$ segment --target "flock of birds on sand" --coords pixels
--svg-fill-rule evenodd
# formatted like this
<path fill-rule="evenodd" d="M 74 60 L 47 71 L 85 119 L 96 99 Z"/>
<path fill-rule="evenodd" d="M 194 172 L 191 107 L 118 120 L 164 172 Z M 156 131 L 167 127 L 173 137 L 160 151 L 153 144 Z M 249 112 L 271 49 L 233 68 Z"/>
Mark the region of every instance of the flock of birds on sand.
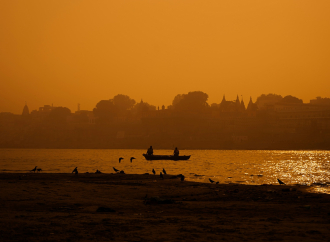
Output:
<path fill-rule="evenodd" d="M 163 168 L 162 172 L 160 172 L 160 178 L 163 179 L 164 179 L 164 175 L 167 175 L 166 170 Z M 123 170 L 119 171 L 121 170 L 119 170 L 114 167 L 113 166 L 113 170 L 117 173 L 125 174 Z M 184 181 L 185 177 L 185 176 L 181 174 L 177 176 L 181 178 L 181 181 Z M 137 158 L 134 157 L 131 157 L 130 160 L 131 164 L 133 160 Z M 152 168 L 152 172 L 155 176 L 156 175 L 156 171 L 153 169 Z M 119 163 L 125 158 L 121 157 L 119 159 Z M 150 173 L 146 173 L 144 174 L 148 174 Z"/>
<path fill-rule="evenodd" d="M 167 174 L 165 169 L 163 168 L 162 172 L 160 172 L 160 178 L 163 179 L 164 179 L 164 175 L 166 175 Z M 113 168 L 113 170 L 117 173 L 124 174 L 126 173 L 122 170 L 119 170 L 114 167 Z M 35 168 L 29 171 L 35 173 L 36 171 L 39 172 L 43 170 L 39 168 L 37 170 L 37 166 L 36 165 Z M 180 174 L 177 176 L 180 177 L 181 181 L 184 181 L 185 177 L 184 175 Z M 72 173 L 77 174 L 78 174 L 78 167 L 75 167 Z M 119 159 L 119 164 L 125 158 L 121 157 Z M 135 157 L 131 157 L 130 160 L 131 164 L 135 158 L 136 159 Z M 155 176 L 156 175 L 156 171 L 153 169 L 152 168 L 152 172 Z M 94 173 L 102 173 L 102 172 L 98 170 Z M 144 174 L 148 174 L 150 173 L 146 173 Z"/>
<path fill-rule="evenodd" d="M 42 171 L 42 169 L 41 168 L 37 168 L 37 166 L 36 166 L 29 172 L 34 172 L 34 174 L 37 170 L 37 173 Z M 160 172 L 160 178 L 163 179 L 164 179 L 164 175 L 166 175 L 167 174 L 165 169 L 163 168 L 162 172 Z M 119 170 L 114 167 L 113 168 L 113 170 L 117 173 L 124 174 L 126 173 L 122 170 Z M 215 181 L 209 178 L 210 183 L 220 184 L 219 183 L 219 181 Z M 286 185 L 284 182 L 279 179 L 277 179 L 278 183 L 281 185 Z M 181 178 L 181 181 L 184 181 L 185 177 L 185 176 L 181 174 L 177 176 Z M 78 169 L 76 166 L 75 169 L 71 172 L 77 174 L 78 174 Z M 119 159 L 119 164 L 125 158 L 121 157 Z M 135 157 L 131 157 L 130 160 L 131 164 L 135 158 L 136 159 Z M 152 168 L 152 172 L 155 176 L 156 175 L 156 171 L 153 169 Z M 102 173 L 102 172 L 98 170 L 94 173 Z M 148 174 L 150 173 L 145 173 Z"/>

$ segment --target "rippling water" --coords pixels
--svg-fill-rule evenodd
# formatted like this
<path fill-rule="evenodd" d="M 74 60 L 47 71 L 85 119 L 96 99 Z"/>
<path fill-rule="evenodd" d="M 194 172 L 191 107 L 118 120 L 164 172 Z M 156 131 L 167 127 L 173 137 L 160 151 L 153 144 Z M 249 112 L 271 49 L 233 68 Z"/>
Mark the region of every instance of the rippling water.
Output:
<path fill-rule="evenodd" d="M 0 172 L 9 172 L 13 173 L 28 172 L 35 166 L 42 168 L 42 172 L 49 173 L 70 173 L 77 166 L 80 173 L 91 172 L 95 172 L 97 169 L 104 173 L 113 173 L 113 167 L 134 174 L 151 173 L 153 168 L 159 173 L 164 167 L 168 174 L 184 174 L 187 180 L 203 182 L 209 182 L 208 178 L 223 183 L 264 184 L 277 184 L 277 177 L 287 184 L 300 184 L 309 185 L 315 183 L 326 184 L 330 183 L 329 179 L 330 175 L 330 151 L 286 151 L 262 150 L 258 151 L 232 150 L 181 150 L 179 155 L 192 155 L 188 161 L 146 161 L 142 155 L 147 150 L 126 149 L 28 149 L 0 149 Z M 173 150 L 155 150 L 155 154 L 172 154 Z M 118 157 L 124 157 L 123 161 L 119 164 Z M 136 158 L 131 164 L 129 160 L 132 156 Z"/>

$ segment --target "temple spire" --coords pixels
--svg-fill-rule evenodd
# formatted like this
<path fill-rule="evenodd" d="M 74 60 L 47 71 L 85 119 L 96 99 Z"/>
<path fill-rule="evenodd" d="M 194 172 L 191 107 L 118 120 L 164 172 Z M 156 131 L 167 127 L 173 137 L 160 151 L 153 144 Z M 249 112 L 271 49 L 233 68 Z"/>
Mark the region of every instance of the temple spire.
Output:
<path fill-rule="evenodd" d="M 27 102 L 25 102 L 25 105 L 23 109 L 22 116 L 28 116 L 29 114 L 29 109 L 27 105 Z"/>
<path fill-rule="evenodd" d="M 245 105 L 242 97 L 241 104 L 241 110 L 244 111 L 245 111 Z"/>
<path fill-rule="evenodd" d="M 253 104 L 252 98 L 250 95 L 250 99 L 249 103 L 247 107 L 247 111 L 255 111 L 257 108 L 257 106 L 254 102 Z"/>

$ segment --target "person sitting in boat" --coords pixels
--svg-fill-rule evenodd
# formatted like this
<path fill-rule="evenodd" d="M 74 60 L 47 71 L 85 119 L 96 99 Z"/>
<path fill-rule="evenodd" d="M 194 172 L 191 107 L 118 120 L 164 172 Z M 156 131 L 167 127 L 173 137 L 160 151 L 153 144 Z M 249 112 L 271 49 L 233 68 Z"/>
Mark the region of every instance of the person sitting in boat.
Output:
<path fill-rule="evenodd" d="M 153 150 L 152 146 L 150 146 L 147 151 L 147 155 L 153 155 Z"/>
<path fill-rule="evenodd" d="M 179 151 L 177 147 L 176 147 L 174 151 L 174 156 L 179 156 Z"/>

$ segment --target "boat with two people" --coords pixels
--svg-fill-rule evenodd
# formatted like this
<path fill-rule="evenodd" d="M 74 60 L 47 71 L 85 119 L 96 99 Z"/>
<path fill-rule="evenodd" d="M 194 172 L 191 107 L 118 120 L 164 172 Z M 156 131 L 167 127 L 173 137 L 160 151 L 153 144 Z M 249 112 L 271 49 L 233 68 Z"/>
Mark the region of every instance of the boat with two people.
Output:
<path fill-rule="evenodd" d="M 154 155 L 153 153 L 153 149 L 151 145 L 149 149 L 148 147 L 148 150 L 146 154 L 143 154 L 146 160 L 187 160 L 189 159 L 191 155 L 186 155 L 180 156 L 179 153 L 179 149 L 178 151 L 177 146 L 175 149 L 173 155 Z"/>

